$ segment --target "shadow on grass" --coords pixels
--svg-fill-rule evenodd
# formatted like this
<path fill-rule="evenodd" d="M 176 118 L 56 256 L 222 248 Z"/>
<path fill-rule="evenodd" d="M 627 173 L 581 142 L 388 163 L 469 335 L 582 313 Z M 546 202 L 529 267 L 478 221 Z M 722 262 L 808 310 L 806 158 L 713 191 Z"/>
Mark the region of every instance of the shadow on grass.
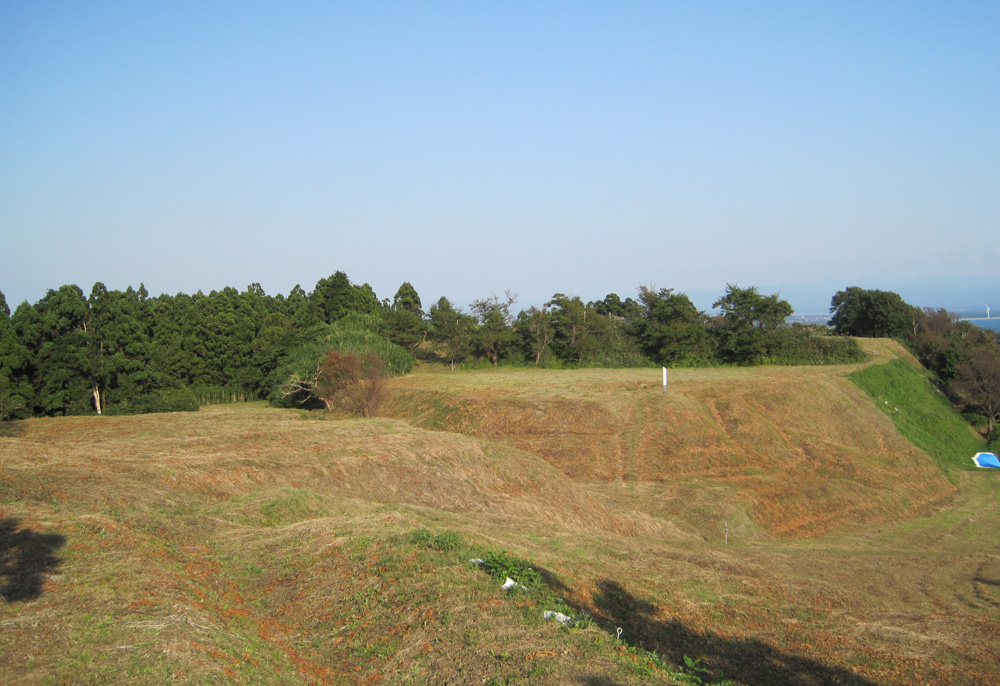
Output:
<path fill-rule="evenodd" d="M 985 578 L 981 574 L 977 574 L 972 580 L 973 584 L 973 592 L 977 599 L 981 601 L 1000 608 L 1000 602 L 988 596 L 994 596 L 998 592 L 992 589 L 1000 589 L 1000 580 Z"/>
<path fill-rule="evenodd" d="M 24 423 L 19 421 L 2 421 L 0 424 L 0 437 L 16 438 L 21 436 L 25 430 Z"/>
<path fill-rule="evenodd" d="M 612 579 L 598 582 L 598 592 L 592 597 L 598 611 L 592 617 L 598 625 L 613 634 L 622 629 L 622 640 L 628 645 L 654 651 L 673 664 L 683 665 L 685 656 L 700 660 L 699 665 L 717 675 L 721 672 L 725 677 L 750 686 L 876 686 L 873 682 L 842 668 L 829 666 L 811 659 L 784 652 L 760 640 L 727 638 L 708 632 L 695 631 L 678 620 L 657 620 L 655 606 L 634 596 Z M 605 682 L 592 680 L 582 683 L 598 685 Z"/>
<path fill-rule="evenodd" d="M 60 534 L 44 534 L 20 527 L 19 520 L 12 518 L 0 519 L 0 585 L 0 595 L 9 602 L 32 600 L 41 595 L 44 580 L 43 575 L 54 571 L 62 560 L 54 555 L 54 551 L 64 545 L 66 539 Z"/>

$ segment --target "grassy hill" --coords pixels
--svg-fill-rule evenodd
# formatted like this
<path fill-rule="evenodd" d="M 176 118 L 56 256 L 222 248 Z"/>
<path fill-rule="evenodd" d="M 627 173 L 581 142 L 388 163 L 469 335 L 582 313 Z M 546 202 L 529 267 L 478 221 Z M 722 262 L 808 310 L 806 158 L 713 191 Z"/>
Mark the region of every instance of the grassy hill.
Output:
<path fill-rule="evenodd" d="M 658 370 L 584 370 L 556 373 L 531 370 L 455 375 L 413 375 L 402 381 L 390 413 L 422 427 L 472 435 L 510 445 L 539 456 L 575 481 L 605 493 L 620 492 L 619 506 L 664 514 L 705 535 L 727 517 L 742 527 L 760 527 L 770 534 L 810 536 L 844 524 L 892 520 L 930 508 L 951 495 L 954 488 L 935 463 L 892 423 L 848 377 L 871 378 L 871 372 L 888 368 L 890 376 L 926 386 L 918 404 L 893 395 L 893 403 L 921 408 L 920 422 L 934 415 L 965 427 L 957 455 L 964 454 L 977 439 L 951 409 L 923 397 L 934 392 L 897 345 L 874 341 L 869 344 L 875 364 L 863 367 L 775 367 L 674 370 L 665 396 Z M 953 423 L 943 431 L 936 425 L 925 432 L 943 441 L 955 439 Z"/>
<path fill-rule="evenodd" d="M 1000 657 L 981 637 L 1000 632 L 999 475 L 963 469 L 979 439 L 958 424 L 929 425 L 930 444 L 896 428 L 900 417 L 931 406 L 919 393 L 885 395 L 859 378 L 908 379 L 915 367 L 892 343 L 872 342 L 869 366 L 677 370 L 665 396 L 649 370 L 509 371 L 415 374 L 397 381 L 389 416 L 373 420 L 316 420 L 319 415 L 252 405 L 206 407 L 196 414 L 30 419 L 0 435 L 0 665 L 10 683 L 483 684 L 617 684 L 725 682 L 741 684 L 982 684 L 1000 680 Z M 529 559 L 543 583 L 510 593 L 472 558 L 500 560 L 501 575 L 516 574 Z M 572 629 L 542 617 L 554 609 L 578 620 Z"/>

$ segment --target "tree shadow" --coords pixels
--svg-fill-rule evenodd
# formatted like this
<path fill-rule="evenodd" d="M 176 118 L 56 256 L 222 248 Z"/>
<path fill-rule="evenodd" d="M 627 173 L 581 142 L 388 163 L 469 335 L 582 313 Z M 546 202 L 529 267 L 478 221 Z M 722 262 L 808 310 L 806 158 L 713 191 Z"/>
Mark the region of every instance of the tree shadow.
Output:
<path fill-rule="evenodd" d="M 831 666 L 783 651 L 759 640 L 747 638 L 726 638 L 709 632 L 697 631 L 674 619 L 662 620 L 656 618 L 657 611 L 653 604 L 635 597 L 620 584 L 611 580 L 601 580 L 593 600 L 598 612 L 591 616 L 601 628 L 613 634 L 622 629 L 621 640 L 627 644 L 655 652 L 674 664 L 683 665 L 685 656 L 700 660 L 699 666 L 749 686 L 876 686 L 873 682 L 846 669 Z M 588 611 L 578 607 L 578 611 Z"/>
<path fill-rule="evenodd" d="M 58 534 L 44 534 L 20 527 L 19 520 L 12 518 L 0 519 L 0 585 L 0 595 L 9 602 L 33 600 L 42 594 L 45 574 L 54 572 L 62 560 L 54 555 L 54 551 L 63 546 L 66 538 Z"/>
<path fill-rule="evenodd" d="M 531 567 L 538 572 L 542 580 L 542 584 L 555 594 L 562 597 L 566 596 L 570 590 L 559 578 L 548 569 L 532 564 Z"/>
<path fill-rule="evenodd" d="M 24 433 L 25 429 L 24 423 L 20 421 L 0 421 L 0 437 L 4 437 L 15 438 L 19 437 Z"/>
<path fill-rule="evenodd" d="M 994 579 L 989 579 L 982 576 L 980 572 L 972 579 L 973 587 L 973 592 L 977 599 L 991 605 L 1000 607 L 1000 603 L 987 596 L 996 594 L 991 588 L 982 588 L 987 587 L 1000 588 L 1000 580 Z"/>

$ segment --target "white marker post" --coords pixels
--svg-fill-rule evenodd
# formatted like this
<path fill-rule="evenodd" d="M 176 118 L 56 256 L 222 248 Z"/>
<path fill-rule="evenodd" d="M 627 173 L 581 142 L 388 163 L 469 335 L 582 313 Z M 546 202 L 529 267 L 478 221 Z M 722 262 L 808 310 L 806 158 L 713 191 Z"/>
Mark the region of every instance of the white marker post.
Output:
<path fill-rule="evenodd" d="M 663 394 L 667 393 L 668 382 L 668 378 L 667 367 L 662 367 L 663 375 Z"/>

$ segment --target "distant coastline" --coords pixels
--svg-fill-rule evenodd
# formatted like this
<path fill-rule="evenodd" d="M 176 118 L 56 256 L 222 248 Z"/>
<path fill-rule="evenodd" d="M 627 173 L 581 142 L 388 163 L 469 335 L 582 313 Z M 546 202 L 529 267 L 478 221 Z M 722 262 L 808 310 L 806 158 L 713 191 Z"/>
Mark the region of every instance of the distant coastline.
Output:
<path fill-rule="evenodd" d="M 962 321 L 966 321 L 974 325 L 982 328 L 1000 332 L 1000 317 L 991 317 L 988 319 L 984 317 L 975 318 L 974 316 L 970 318 L 962 318 Z"/>
<path fill-rule="evenodd" d="M 962 321 L 966 321 L 976 326 L 993 331 L 1000 331 L 1000 316 L 991 316 L 989 319 L 984 316 L 975 316 L 977 313 L 967 311 L 952 313 Z M 826 325 L 832 315 L 828 314 L 811 312 L 796 312 L 785 320 L 790 324 L 796 323 L 805 324 L 813 324 Z"/>

